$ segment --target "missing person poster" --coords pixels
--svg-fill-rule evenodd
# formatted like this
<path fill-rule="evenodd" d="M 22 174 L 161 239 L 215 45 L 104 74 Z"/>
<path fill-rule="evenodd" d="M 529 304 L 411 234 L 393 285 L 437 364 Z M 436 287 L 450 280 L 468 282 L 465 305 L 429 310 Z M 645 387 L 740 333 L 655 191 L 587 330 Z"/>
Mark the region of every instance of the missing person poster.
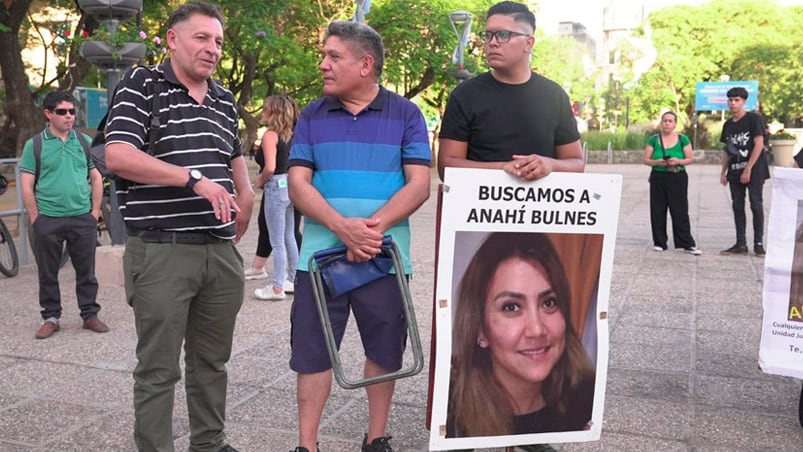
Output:
<path fill-rule="evenodd" d="M 598 440 L 601 434 L 608 359 L 608 302 L 622 183 L 621 175 L 603 174 L 555 173 L 535 182 L 522 182 L 500 170 L 447 168 L 444 179 L 436 288 L 436 346 L 430 444 L 430 450 L 450 450 Z"/>
<path fill-rule="evenodd" d="M 763 298 L 763 321 L 759 360 L 760 367 L 764 372 L 803 379 L 803 170 L 799 169 L 775 167 L 767 236 L 767 253 L 765 259 Z"/>

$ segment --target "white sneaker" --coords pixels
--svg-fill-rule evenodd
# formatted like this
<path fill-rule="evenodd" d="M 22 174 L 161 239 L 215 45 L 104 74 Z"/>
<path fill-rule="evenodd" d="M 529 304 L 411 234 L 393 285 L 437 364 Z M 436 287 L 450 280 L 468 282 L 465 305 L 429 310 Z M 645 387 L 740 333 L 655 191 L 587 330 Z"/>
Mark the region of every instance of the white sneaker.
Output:
<path fill-rule="evenodd" d="M 285 280 L 283 285 L 283 289 L 285 293 L 292 294 L 294 293 L 294 284 L 293 282 L 289 280 Z"/>
<path fill-rule="evenodd" d="M 264 279 L 268 278 L 268 275 L 264 269 L 258 269 L 251 267 L 246 269 L 244 273 L 245 277 L 245 280 L 253 280 Z"/>
<path fill-rule="evenodd" d="M 695 247 L 688 247 L 684 249 L 684 252 L 697 256 L 702 254 L 702 250 L 699 249 Z"/>
<path fill-rule="evenodd" d="M 259 288 L 254 291 L 254 295 L 257 299 L 269 301 L 277 301 L 285 299 L 287 297 L 283 289 L 279 294 L 274 292 L 272 284 L 270 284 L 263 288 Z"/>
<path fill-rule="evenodd" d="M 655 246 L 651 249 L 654 251 L 659 252 L 665 251 L 665 249 L 659 246 Z"/>

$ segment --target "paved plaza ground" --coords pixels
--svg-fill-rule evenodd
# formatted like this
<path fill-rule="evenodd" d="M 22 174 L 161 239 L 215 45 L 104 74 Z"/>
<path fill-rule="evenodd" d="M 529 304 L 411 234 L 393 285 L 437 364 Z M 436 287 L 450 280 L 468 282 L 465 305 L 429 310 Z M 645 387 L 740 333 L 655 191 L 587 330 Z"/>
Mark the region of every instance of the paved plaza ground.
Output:
<path fill-rule="evenodd" d="M 649 223 L 648 168 L 641 165 L 594 165 L 586 171 L 623 174 L 623 188 L 609 308 L 610 342 L 609 368 L 602 439 L 594 443 L 553 445 L 561 451 L 803 451 L 803 431 L 796 417 L 801 381 L 761 373 L 757 364 L 762 312 L 763 259 L 753 256 L 719 256 L 718 251 L 734 244 L 734 230 L 727 189 L 719 185 L 718 165 L 696 165 L 689 167 L 690 209 L 693 233 L 704 255 L 697 257 L 676 251 L 652 252 Z M 40 322 L 35 267 L 29 264 L 14 278 L 0 278 L 0 452 L 133 451 L 132 372 L 136 339 L 132 311 L 124 301 L 122 288 L 104 287 L 100 290 L 101 317 L 112 329 L 102 336 L 82 329 L 74 294 L 73 273 L 69 265 L 61 273 L 64 312 L 61 331 L 49 340 L 33 339 Z M 288 368 L 290 301 L 266 302 L 249 297 L 265 281 L 249 281 L 235 334 L 234 353 L 228 368 L 230 377 L 227 430 L 230 442 L 242 452 L 287 451 L 296 446 L 295 374 Z M 427 358 L 431 333 L 437 175 L 433 172 L 433 195 L 412 219 L 414 276 L 411 285 Z M 357 451 L 366 428 L 367 401 L 363 390 L 346 391 L 335 386 L 321 425 L 321 450 L 328 452 Z M 428 432 L 425 426 L 427 372 L 399 382 L 389 425 L 395 451 L 427 451 Z M 177 450 L 188 450 L 188 424 L 182 384 L 178 385 L 173 425 Z M 247 263 L 253 256 L 257 233 L 255 223 L 239 247 Z M 343 350 L 353 370 L 362 361 L 358 342 L 348 340 Z M 771 205 L 769 183 L 765 193 L 765 207 Z"/>

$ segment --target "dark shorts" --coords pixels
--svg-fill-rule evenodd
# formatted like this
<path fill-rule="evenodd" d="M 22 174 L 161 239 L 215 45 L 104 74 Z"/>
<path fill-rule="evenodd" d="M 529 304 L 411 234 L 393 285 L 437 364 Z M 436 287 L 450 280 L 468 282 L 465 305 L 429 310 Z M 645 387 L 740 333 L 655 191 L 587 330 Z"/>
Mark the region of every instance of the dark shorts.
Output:
<path fill-rule="evenodd" d="M 401 368 L 407 337 L 407 329 L 401 292 L 395 275 L 389 275 L 360 288 L 336 298 L 332 299 L 327 295 L 328 310 L 338 350 L 348 321 L 350 311 L 353 311 L 367 358 L 389 372 L 394 372 Z M 290 366 L 292 370 L 301 373 L 318 373 L 332 368 L 326 345 L 314 296 L 310 273 L 299 271 L 296 276 L 294 299 L 291 311 L 291 353 Z"/>

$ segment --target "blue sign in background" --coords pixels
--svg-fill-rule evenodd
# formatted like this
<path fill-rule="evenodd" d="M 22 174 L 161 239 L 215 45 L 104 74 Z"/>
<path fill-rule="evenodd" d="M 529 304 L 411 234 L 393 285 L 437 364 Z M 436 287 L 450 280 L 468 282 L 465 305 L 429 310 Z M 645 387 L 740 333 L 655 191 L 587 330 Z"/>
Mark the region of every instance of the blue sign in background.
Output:
<path fill-rule="evenodd" d="M 105 89 L 85 87 L 77 87 L 73 93 L 78 103 L 77 107 L 76 128 L 95 129 L 106 112 L 108 107 L 107 91 Z"/>
<path fill-rule="evenodd" d="M 744 87 L 748 93 L 748 98 L 745 105 L 745 110 L 753 110 L 757 109 L 758 101 L 758 81 L 751 81 L 708 82 L 699 82 L 696 84 L 695 111 L 707 111 L 728 110 L 727 101 L 727 91 L 732 88 L 737 87 Z"/>

